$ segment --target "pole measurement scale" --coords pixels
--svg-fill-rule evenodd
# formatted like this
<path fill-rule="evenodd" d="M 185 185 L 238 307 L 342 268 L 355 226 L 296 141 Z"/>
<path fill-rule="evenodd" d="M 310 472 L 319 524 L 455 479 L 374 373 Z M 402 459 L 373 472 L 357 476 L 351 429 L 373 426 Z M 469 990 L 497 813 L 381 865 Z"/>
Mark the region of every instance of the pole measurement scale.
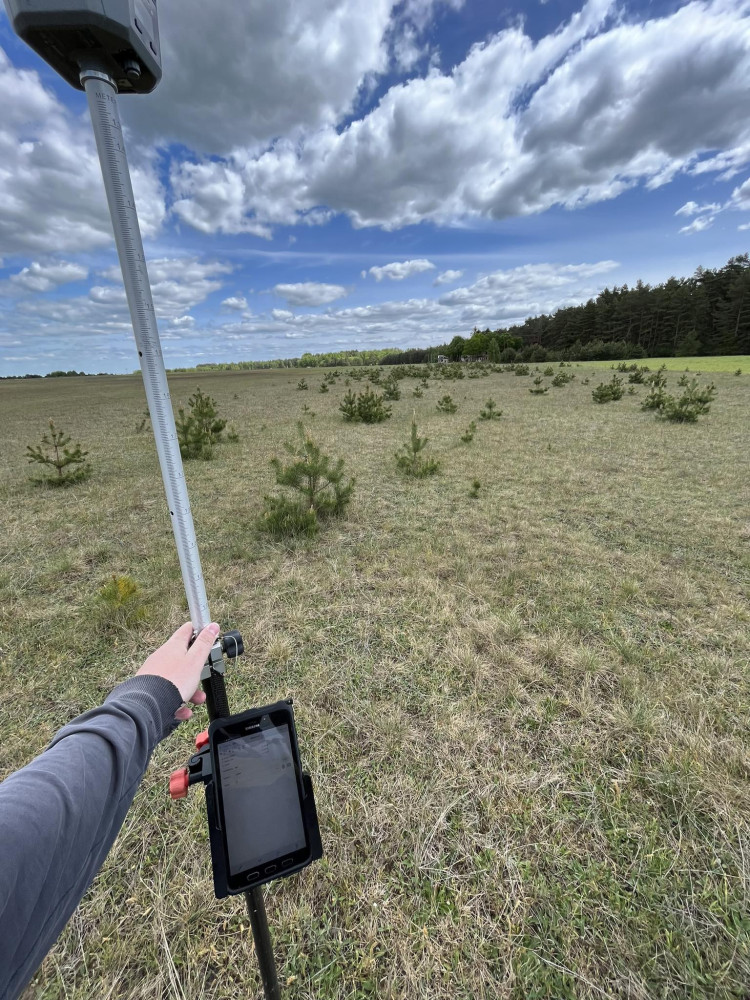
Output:
<path fill-rule="evenodd" d="M 4 0 L 14 31 L 72 86 L 86 93 L 139 359 L 191 620 L 196 633 L 211 621 L 201 564 L 173 414 L 117 102 L 117 94 L 147 94 L 157 86 L 162 74 L 157 12 L 155 0 Z M 230 785 L 221 790 L 219 743 L 241 748 L 239 725 L 252 712 L 231 718 L 224 680 L 225 658 L 233 660 L 244 651 L 240 633 L 226 630 L 213 646 L 201 676 L 211 728 L 196 739 L 197 752 L 186 767 L 172 775 L 170 789 L 173 799 L 185 796 L 189 784 L 202 781 L 205 786 L 216 896 L 244 891 L 266 1000 L 281 1000 L 261 884 L 301 868 L 322 854 L 310 778 L 301 772 L 295 734 L 281 766 L 288 768 L 294 759 L 300 800 L 300 825 L 305 845 L 291 857 L 248 873 L 248 890 L 239 889 L 227 849 L 228 822 L 222 825 L 220 805 L 230 794 Z M 285 717 L 284 731 L 294 731 L 291 704 L 257 709 L 252 726 L 272 729 L 272 715 Z M 275 744 L 281 747 L 279 729 L 274 731 Z M 217 726 L 216 748 L 209 744 Z"/>

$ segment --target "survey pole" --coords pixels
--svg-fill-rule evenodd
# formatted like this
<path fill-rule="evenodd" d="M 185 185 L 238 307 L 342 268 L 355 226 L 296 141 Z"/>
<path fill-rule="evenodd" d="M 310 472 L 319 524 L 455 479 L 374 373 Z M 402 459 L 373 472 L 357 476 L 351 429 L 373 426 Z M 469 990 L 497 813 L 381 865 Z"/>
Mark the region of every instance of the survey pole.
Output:
<path fill-rule="evenodd" d="M 197 632 L 211 621 L 195 532 L 159 337 L 149 278 L 136 209 L 117 102 L 117 87 L 113 78 L 95 64 L 82 66 L 80 80 L 86 92 L 142 374 L 191 620 Z M 245 894 L 265 998 L 269 1000 L 280 1000 L 280 992 L 262 888 L 256 887 Z M 205 668 L 202 678 L 210 720 L 230 715 L 223 672 Z"/>

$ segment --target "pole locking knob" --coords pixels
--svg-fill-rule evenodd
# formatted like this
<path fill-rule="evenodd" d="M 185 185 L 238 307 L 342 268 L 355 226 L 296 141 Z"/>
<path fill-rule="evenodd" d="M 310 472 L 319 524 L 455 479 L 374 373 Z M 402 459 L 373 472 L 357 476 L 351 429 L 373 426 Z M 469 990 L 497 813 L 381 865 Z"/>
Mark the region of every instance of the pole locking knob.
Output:
<path fill-rule="evenodd" d="M 171 799 L 175 800 L 187 797 L 189 784 L 189 775 L 188 768 L 183 768 L 173 772 L 170 778 L 169 787 L 169 792 Z"/>

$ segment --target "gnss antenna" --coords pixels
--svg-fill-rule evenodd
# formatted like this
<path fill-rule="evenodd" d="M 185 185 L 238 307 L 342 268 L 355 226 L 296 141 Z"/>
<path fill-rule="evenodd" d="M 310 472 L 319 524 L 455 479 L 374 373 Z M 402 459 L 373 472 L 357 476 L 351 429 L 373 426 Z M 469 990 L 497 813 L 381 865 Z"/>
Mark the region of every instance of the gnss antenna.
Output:
<path fill-rule="evenodd" d="M 191 620 L 196 633 L 211 621 L 164 364 L 117 103 L 117 94 L 149 94 L 159 82 L 162 72 L 157 13 L 155 0 L 4 0 L 14 31 L 72 86 L 86 92 L 146 394 Z M 226 632 L 213 646 L 201 677 L 210 721 L 230 715 L 224 679 L 224 656 L 233 659 L 243 650 L 239 632 Z M 261 887 L 245 893 L 266 1000 L 280 1000 L 279 987 Z"/>

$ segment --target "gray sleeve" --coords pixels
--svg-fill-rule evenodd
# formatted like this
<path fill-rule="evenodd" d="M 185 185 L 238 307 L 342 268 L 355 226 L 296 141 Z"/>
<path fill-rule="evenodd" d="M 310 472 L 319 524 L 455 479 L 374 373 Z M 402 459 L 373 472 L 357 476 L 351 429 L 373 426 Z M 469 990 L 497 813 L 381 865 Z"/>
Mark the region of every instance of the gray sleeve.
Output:
<path fill-rule="evenodd" d="M 116 687 L 102 705 L 79 716 L 57 733 L 47 749 L 29 764 L 0 783 L 0 1000 L 13 1000 L 20 994 L 61 932 L 101 866 L 118 833 L 157 743 L 177 726 L 174 716 L 182 701 L 178 689 L 164 678 L 141 674 Z"/>

